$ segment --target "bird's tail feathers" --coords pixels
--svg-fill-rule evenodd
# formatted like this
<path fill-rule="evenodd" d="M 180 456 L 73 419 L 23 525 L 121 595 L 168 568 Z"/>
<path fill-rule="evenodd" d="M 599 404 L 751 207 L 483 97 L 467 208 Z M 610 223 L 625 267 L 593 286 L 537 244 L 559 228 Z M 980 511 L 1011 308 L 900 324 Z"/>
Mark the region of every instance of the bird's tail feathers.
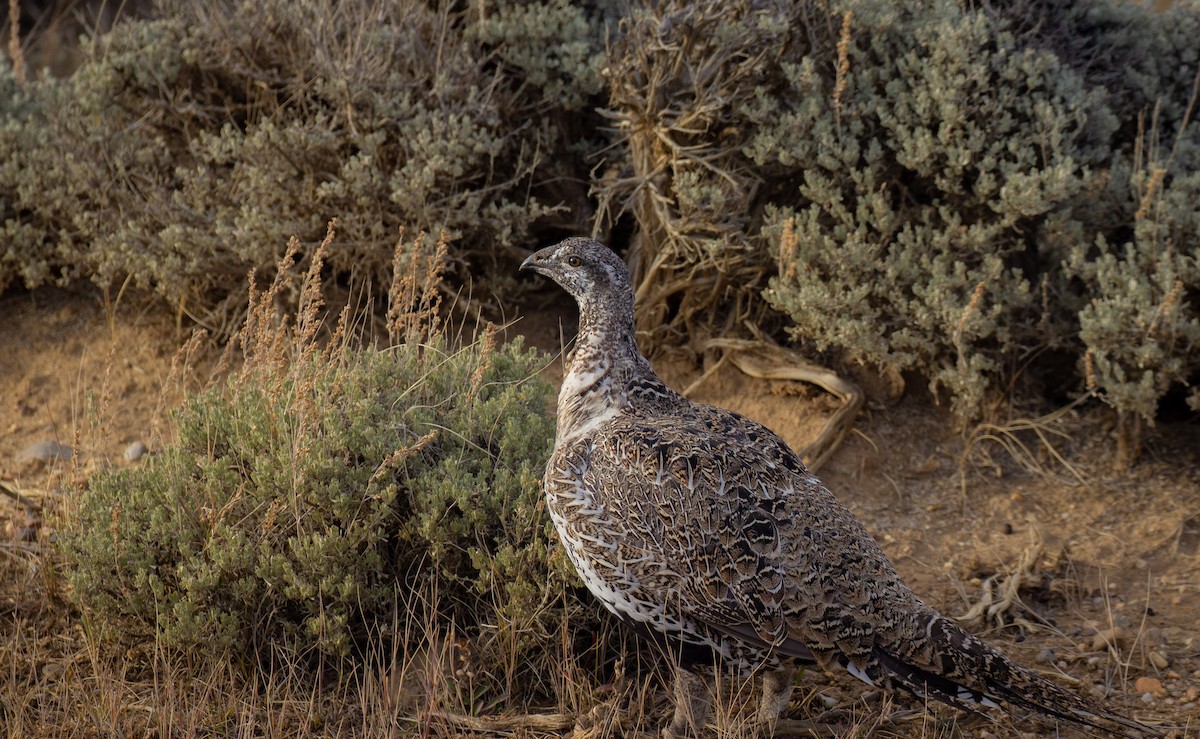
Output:
<path fill-rule="evenodd" d="M 903 688 L 921 697 L 933 699 L 975 713 L 982 707 L 999 708 L 1000 700 L 1050 717 L 1103 731 L 1109 735 L 1131 737 L 1163 736 L 1160 731 L 1094 704 L 1015 663 L 993 648 L 935 612 L 923 614 L 924 626 L 897 645 L 877 645 L 864 670 L 871 678 Z"/>

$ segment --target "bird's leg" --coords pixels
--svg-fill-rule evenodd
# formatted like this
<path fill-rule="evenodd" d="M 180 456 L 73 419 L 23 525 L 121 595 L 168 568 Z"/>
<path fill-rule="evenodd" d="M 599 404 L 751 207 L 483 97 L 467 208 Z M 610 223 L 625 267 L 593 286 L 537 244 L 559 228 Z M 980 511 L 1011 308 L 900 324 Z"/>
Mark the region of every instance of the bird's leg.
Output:
<path fill-rule="evenodd" d="M 762 736 L 772 736 L 781 714 L 788 704 L 793 690 L 795 670 L 791 667 L 782 667 L 765 673 L 762 680 L 762 695 L 757 714 L 757 723 Z"/>
<path fill-rule="evenodd" d="M 705 725 L 711 702 L 711 692 L 708 678 L 704 676 L 682 668 L 677 668 L 674 683 L 675 710 L 671 723 L 663 732 L 664 739 L 683 739 L 687 737 L 700 737 Z"/>

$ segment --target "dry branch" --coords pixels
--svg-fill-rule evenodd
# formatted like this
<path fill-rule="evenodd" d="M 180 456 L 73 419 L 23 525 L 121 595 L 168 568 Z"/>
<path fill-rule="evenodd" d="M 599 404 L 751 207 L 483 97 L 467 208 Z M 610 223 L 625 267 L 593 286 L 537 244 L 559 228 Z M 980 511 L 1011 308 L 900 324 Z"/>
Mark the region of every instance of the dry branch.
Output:
<path fill-rule="evenodd" d="M 12 483 L 0 481 L 0 492 L 10 498 L 29 512 L 40 512 L 42 509 L 42 505 L 26 496 Z"/>
<path fill-rule="evenodd" d="M 442 721 L 459 729 L 478 732 L 497 732 L 536 731 L 559 732 L 570 730 L 575 726 L 577 718 L 575 714 L 561 713 L 533 714 L 505 716 L 472 716 L 443 712 L 430 712 L 424 716 L 435 721 Z"/>
<path fill-rule="evenodd" d="M 706 348 L 724 349 L 728 354 L 729 358 L 743 373 L 759 379 L 792 380 L 816 384 L 839 398 L 844 404 L 828 421 L 816 440 L 799 451 L 810 470 L 816 471 L 828 460 L 848 432 L 865 400 L 864 392 L 857 386 L 828 369 L 812 363 L 806 359 L 782 347 L 761 341 L 719 338 L 708 341 Z"/>

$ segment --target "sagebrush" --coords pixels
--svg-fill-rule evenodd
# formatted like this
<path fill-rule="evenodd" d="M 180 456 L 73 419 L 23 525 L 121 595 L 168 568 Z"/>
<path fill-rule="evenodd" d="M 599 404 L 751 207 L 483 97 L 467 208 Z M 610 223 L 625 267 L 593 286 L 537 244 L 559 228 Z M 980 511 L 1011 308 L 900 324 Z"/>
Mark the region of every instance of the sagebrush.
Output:
<path fill-rule="evenodd" d="M 240 662 L 249 655 L 293 665 L 341 664 L 342 660 L 358 661 L 401 636 L 381 637 L 409 617 L 402 610 L 435 591 L 440 598 L 424 605 L 466 635 L 490 628 L 490 642 L 511 655 L 545 652 L 548 629 L 566 606 L 566 569 L 552 564 L 547 549 L 553 533 L 541 505 L 540 474 L 552 444 L 551 387 L 536 375 L 545 358 L 516 341 L 500 345 L 489 327 L 476 340 L 456 342 L 436 313 L 437 280 L 410 274 L 395 282 L 392 326 L 400 331 L 389 347 L 356 346 L 344 317 L 331 337 L 321 309 L 319 251 L 301 292 L 299 314 L 293 322 L 279 319 L 275 299 L 285 280 L 252 295 L 250 316 L 240 337 L 247 363 L 225 383 L 191 398 L 177 416 L 179 441 L 137 468 L 93 475 L 61 540 L 70 564 L 71 596 L 105 643 L 152 644 L 160 651 Z M 446 250 L 429 253 L 425 239 L 400 247 L 426 256 L 408 262 L 420 269 L 436 269 Z M 419 633 L 393 649 L 427 648 L 431 634 Z M 298 257 L 296 241 L 284 261 Z"/>
<path fill-rule="evenodd" d="M 1135 456 L 1141 423 L 1152 422 L 1164 396 L 1195 383 L 1200 371 L 1196 339 L 1199 242 L 1192 178 L 1200 161 L 1195 113 L 1199 58 L 1191 39 L 1200 29 L 1200 8 L 1187 2 L 1159 15 L 1131 4 L 1018 1 L 970 5 L 947 1 L 915 5 L 881 2 L 635 3 L 621 39 L 610 46 L 609 111 L 624 149 L 624 170 L 606 172 L 596 187 L 607 218 L 632 217 L 638 225 L 631 251 L 641 303 L 639 328 L 655 341 L 703 346 L 704 337 L 752 321 L 770 331 L 774 324 L 762 301 L 786 317 L 778 327 L 795 341 L 846 362 L 872 365 L 895 379 L 920 375 L 962 420 L 1003 417 L 1021 404 L 1096 394 L 1122 417 L 1123 462 Z"/>

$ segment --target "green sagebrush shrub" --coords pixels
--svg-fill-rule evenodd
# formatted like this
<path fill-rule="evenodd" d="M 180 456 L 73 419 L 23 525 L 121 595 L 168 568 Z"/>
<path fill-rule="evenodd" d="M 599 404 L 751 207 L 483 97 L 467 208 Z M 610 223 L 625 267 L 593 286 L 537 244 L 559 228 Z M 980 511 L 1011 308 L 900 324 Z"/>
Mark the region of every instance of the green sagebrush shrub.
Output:
<path fill-rule="evenodd" d="M 107 637 L 123 644 L 154 642 L 161 648 L 214 656 L 255 654 L 289 659 L 349 656 L 391 626 L 395 606 L 405 609 L 436 591 L 438 612 L 463 628 L 504 621 L 529 624 L 544 612 L 547 594 L 563 590 L 546 552 L 552 533 L 541 505 L 539 477 L 553 441 L 553 423 L 547 413 L 551 390 L 536 374 L 543 359 L 517 342 L 498 347 L 486 339 L 455 349 L 438 333 L 385 349 L 303 348 L 297 353 L 273 352 L 275 359 L 252 359 L 248 370 L 188 401 L 178 416 L 179 441 L 137 468 L 103 473 L 91 478 L 62 542 L 70 564 L 71 597 Z M 514 636 L 514 651 L 532 648 Z"/>
<path fill-rule="evenodd" d="M 1190 176 L 1197 170 L 1196 125 L 1187 118 L 1200 52 L 1192 41 L 1200 25 L 1195 3 L 1159 15 L 1126 3 L 1023 0 L 977 4 L 864 2 L 636 2 L 608 54 L 609 106 L 624 160 L 596 182 L 603 214 L 613 219 L 628 213 L 639 228 L 630 252 L 642 299 L 639 327 L 660 342 L 702 338 L 727 328 L 714 315 L 770 323 L 763 301 L 781 314 L 792 338 L 850 361 L 924 377 L 964 421 L 995 413 L 1000 402 L 1095 392 L 1122 415 L 1151 420 L 1163 395 L 1200 377 L 1192 331 L 1197 317 L 1197 229 Z"/>
<path fill-rule="evenodd" d="M 839 69 L 827 73 L 828 60 L 805 56 L 782 66 L 786 86 L 748 109 L 761 128 L 749 150 L 762 165 L 784 166 L 800 175 L 797 203 L 770 207 L 765 225 L 781 267 L 765 297 L 792 319 L 791 333 L 840 350 L 848 357 L 900 371 L 917 370 L 950 394 L 953 410 L 966 417 L 977 416 L 985 400 L 1031 352 L 1071 330 L 1055 310 L 1043 311 L 1041 289 L 1057 266 L 1045 262 L 1039 243 L 1089 185 L 1089 169 L 1103 161 L 1115 122 L 1100 92 L 1093 90 L 1052 54 L 1027 47 L 986 14 L 963 12 L 955 2 L 908 12 L 882 3 L 860 6 L 846 22 L 847 32 L 838 49 Z"/>
<path fill-rule="evenodd" d="M 163 2 L 154 20 L 124 20 L 104 35 L 84 42 L 85 61 L 69 79 L 38 78 L 18 87 L 6 67 L 0 85 L 20 100 L 0 102 L 0 289 L 17 278 L 27 285 L 89 277 L 104 286 L 132 277 L 226 334 L 243 296 L 246 272 L 273 264 L 273 247 L 291 235 L 317 242 L 330 216 L 341 218 L 339 237 L 328 256 L 333 272 L 384 285 L 398 227 L 416 222 L 453 236 L 458 279 L 489 273 L 508 247 L 529 241 L 531 224 L 551 213 L 567 196 L 544 181 L 586 177 L 586 165 L 555 153 L 567 143 L 558 119 L 579 107 L 599 81 L 588 53 L 602 43 L 598 25 L 564 2 L 533 3 L 519 12 L 540 23 L 541 32 L 515 30 L 509 3 L 477 4 L 468 12 L 447 3 L 313 0 Z"/>

